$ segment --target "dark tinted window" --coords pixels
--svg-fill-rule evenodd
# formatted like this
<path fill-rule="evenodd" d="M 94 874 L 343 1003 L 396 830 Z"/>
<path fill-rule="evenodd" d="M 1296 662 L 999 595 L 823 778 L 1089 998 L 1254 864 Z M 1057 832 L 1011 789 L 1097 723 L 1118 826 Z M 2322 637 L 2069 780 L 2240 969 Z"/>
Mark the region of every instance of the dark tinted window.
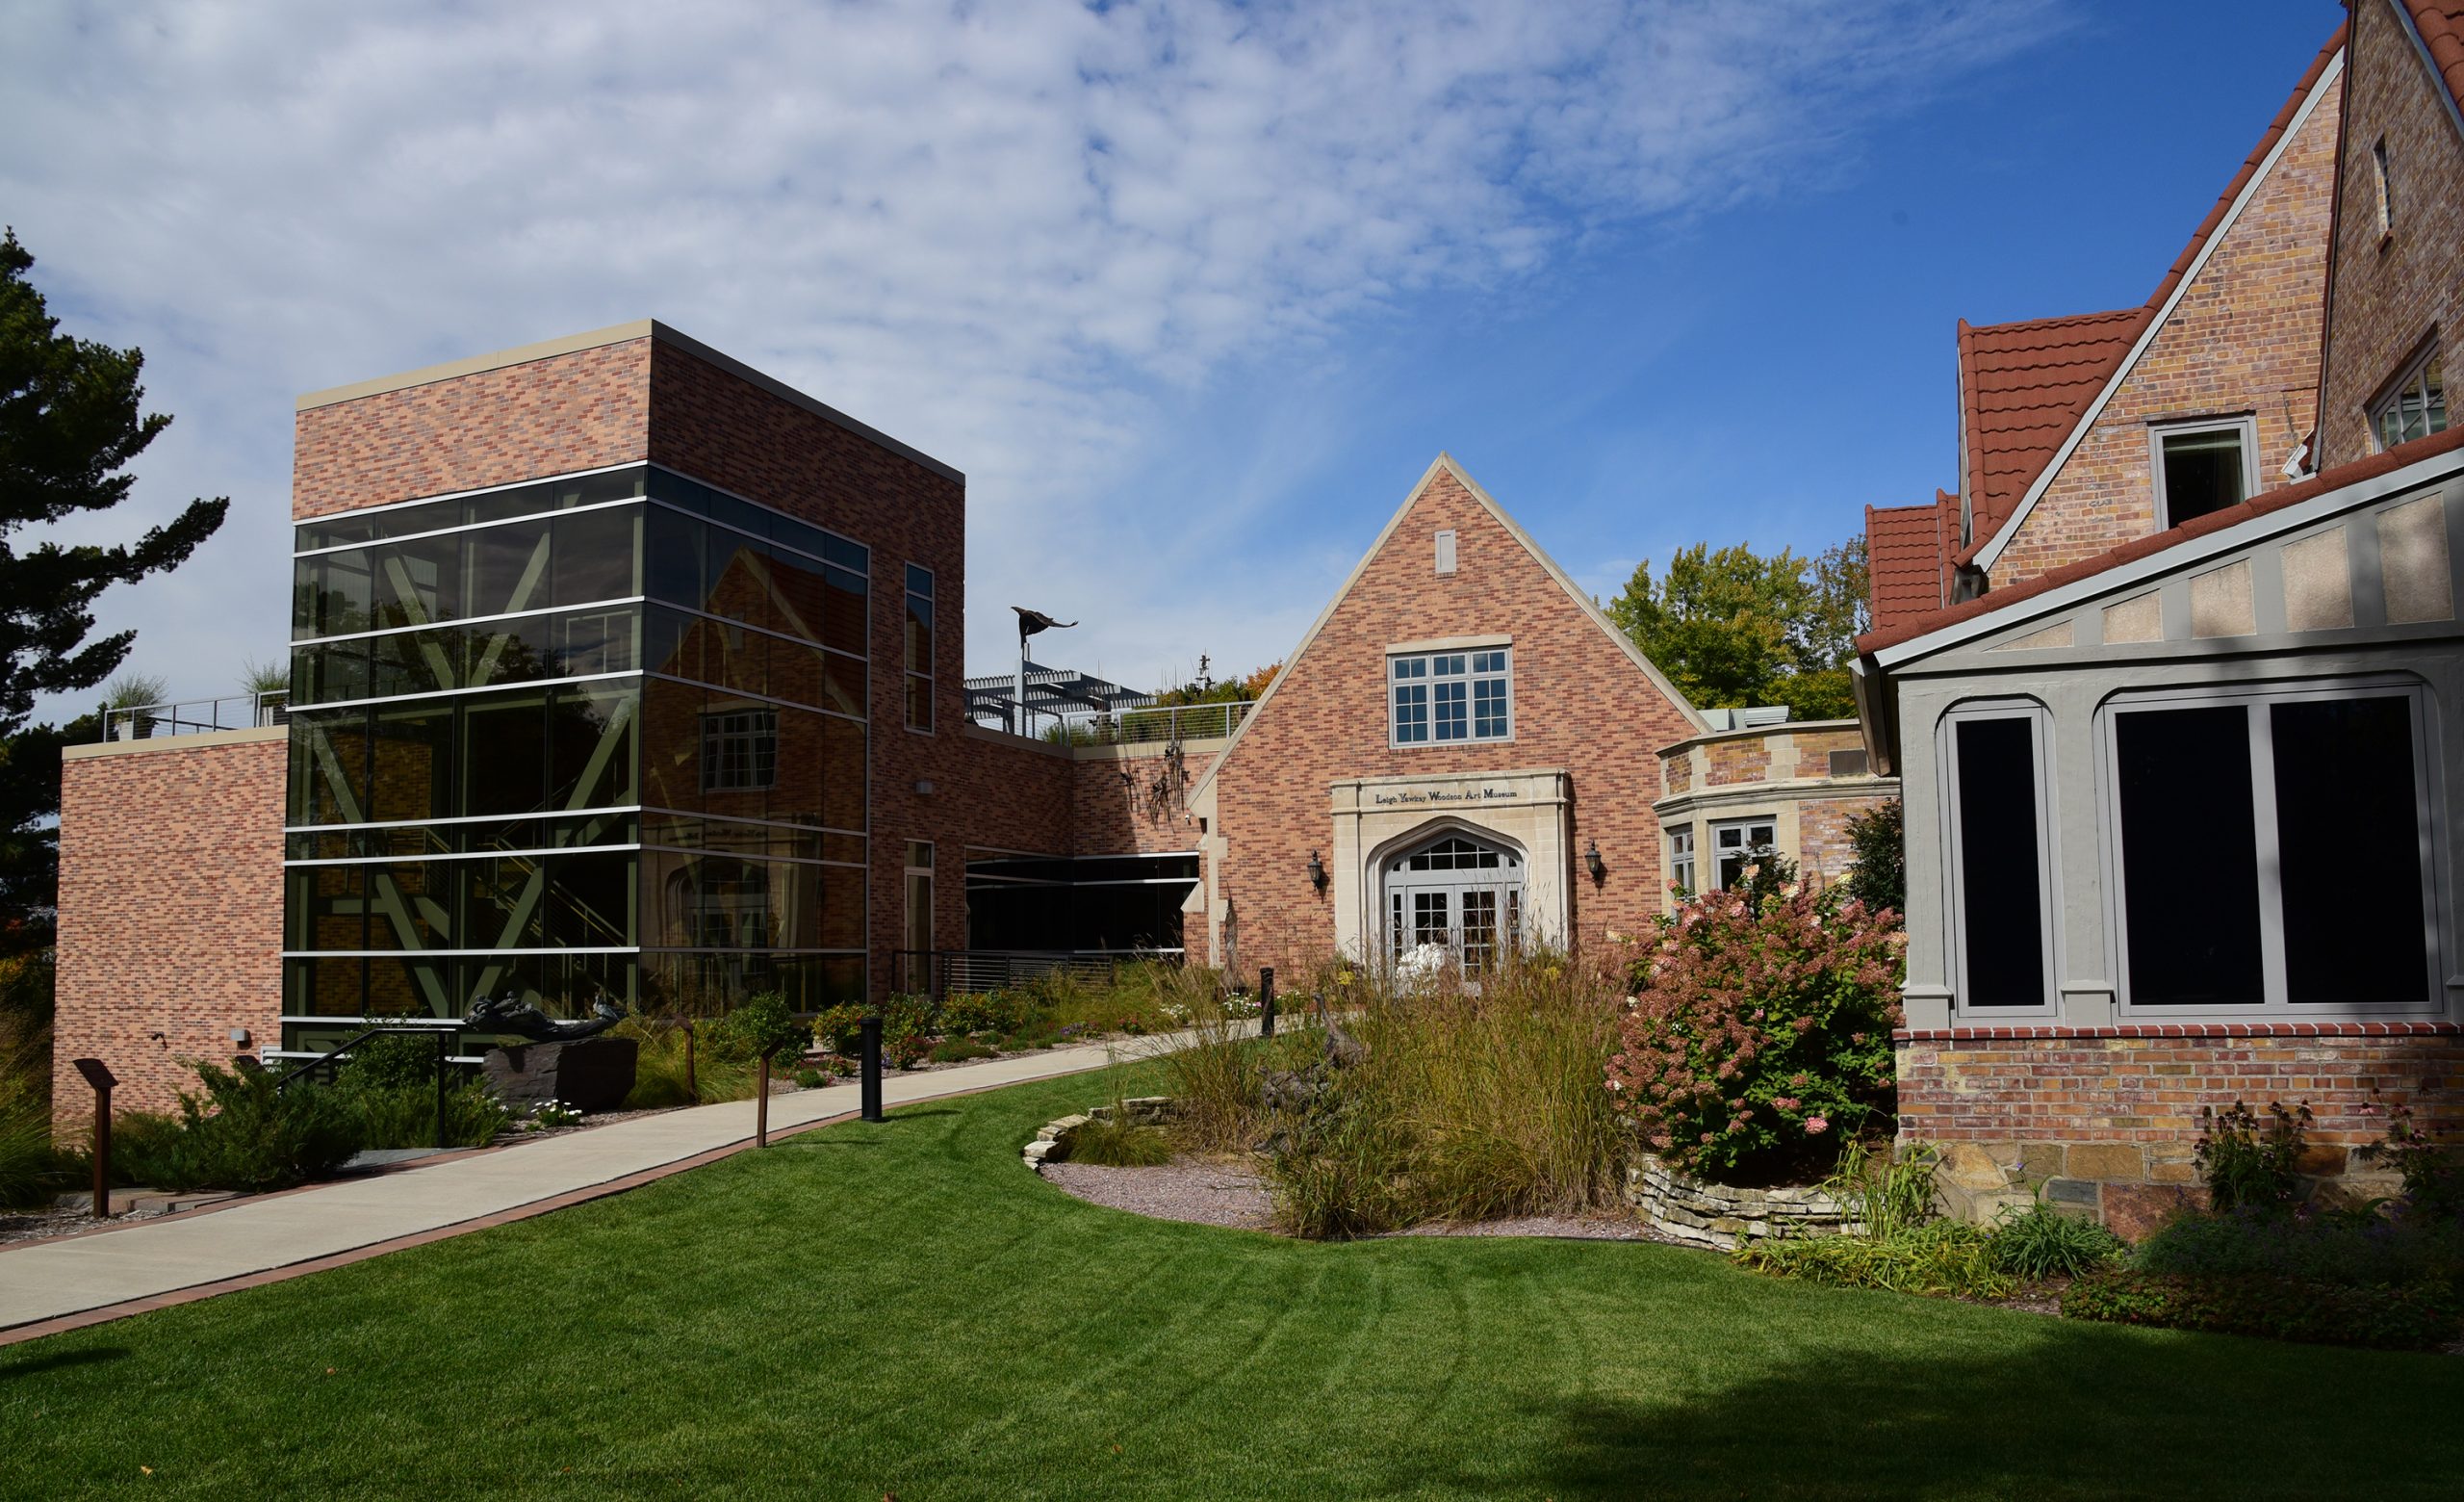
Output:
<path fill-rule="evenodd" d="M 2432 996 L 2430 950 L 2424 917 L 2423 865 L 2410 698 L 2393 695 L 2351 700 L 2287 702 L 2271 706 L 2288 999 L 2295 1004 L 2421 1003 Z"/>
<path fill-rule="evenodd" d="M 2016 717 L 1961 720 L 1956 727 L 1959 828 L 1965 979 L 1964 1003 L 1971 1007 L 2044 1005 L 2048 999 L 2037 771 L 2032 721 Z"/>
<path fill-rule="evenodd" d="M 2246 706 L 2129 712 L 2116 716 L 2116 742 L 2131 1002 L 2138 1006 L 2255 1004 L 2263 998 L 2259 883 Z"/>
<path fill-rule="evenodd" d="M 2241 503 L 2244 497 L 2243 448 L 2239 427 L 2165 436 L 2162 441 L 2167 521 L 2172 525 Z"/>

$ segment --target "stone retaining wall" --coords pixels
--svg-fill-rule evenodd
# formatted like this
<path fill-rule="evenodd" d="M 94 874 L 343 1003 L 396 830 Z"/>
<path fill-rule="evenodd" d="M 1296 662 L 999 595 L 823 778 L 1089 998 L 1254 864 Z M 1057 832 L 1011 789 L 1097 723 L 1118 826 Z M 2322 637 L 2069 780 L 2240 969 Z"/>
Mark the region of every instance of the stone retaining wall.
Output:
<path fill-rule="evenodd" d="M 1022 1150 L 1023 1164 L 1040 1175 L 1045 1160 L 1066 1161 L 1070 1140 L 1078 1128 L 1092 1121 L 1112 1117 L 1113 1105 L 1094 1105 L 1085 1112 L 1066 1115 L 1047 1123 Z M 1136 1125 L 1161 1125 L 1174 1113 L 1171 1097 L 1132 1098 L 1119 1103 L 1126 1120 Z"/>
<path fill-rule="evenodd" d="M 1861 1230 L 1839 1202 L 1816 1187 L 1788 1187 L 1759 1189 L 1729 1187 L 1701 1180 L 1673 1169 L 1653 1155 L 1643 1153 L 1629 1171 L 1627 1198 L 1651 1228 L 1677 1240 L 1719 1250 L 1732 1250 L 1742 1243 L 1776 1236 L 1818 1236 Z"/>

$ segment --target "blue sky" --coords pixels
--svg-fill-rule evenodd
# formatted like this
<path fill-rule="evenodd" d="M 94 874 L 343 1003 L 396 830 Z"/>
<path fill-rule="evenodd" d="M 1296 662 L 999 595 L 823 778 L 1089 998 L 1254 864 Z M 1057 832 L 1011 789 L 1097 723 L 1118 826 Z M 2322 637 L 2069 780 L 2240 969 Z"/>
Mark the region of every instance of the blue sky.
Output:
<path fill-rule="evenodd" d="M 1954 480 L 1953 326 L 2141 302 L 2342 14 L 2332 0 L 2057 4 L 2044 0 L 1534 6 L 866 5 L 651 5 L 295 9 L 192 2 L 13 12 L 0 60 L 0 134 L 46 146 L 0 159 L 0 198 L 73 331 L 146 350 L 152 403 L 179 420 L 141 468 L 140 499 L 89 535 L 111 535 L 199 493 L 232 493 L 235 518 L 181 575 L 105 597 L 103 625 L 140 628 L 134 662 L 190 696 L 228 691 L 242 656 L 272 657 L 284 639 L 291 399 L 301 391 L 643 316 L 661 317 L 970 473 L 970 666 L 1004 668 L 1012 602 L 1087 622 L 1045 655 L 1137 684 L 1270 660 L 1289 649 L 1433 454 L 1449 449 L 1588 587 L 1612 594 L 1636 562 L 1696 540 L 1817 549 L 1861 526 L 1862 505 L 1917 502 Z"/>

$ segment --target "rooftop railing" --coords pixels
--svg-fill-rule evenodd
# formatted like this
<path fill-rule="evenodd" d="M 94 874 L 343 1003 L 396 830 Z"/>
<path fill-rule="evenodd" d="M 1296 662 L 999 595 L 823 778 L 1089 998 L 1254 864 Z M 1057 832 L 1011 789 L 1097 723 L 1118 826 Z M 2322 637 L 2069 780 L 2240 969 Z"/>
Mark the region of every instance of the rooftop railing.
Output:
<path fill-rule="evenodd" d="M 213 698 L 104 709 L 104 739 L 115 741 L 144 739 L 280 725 L 288 720 L 288 689 Z"/>
<path fill-rule="evenodd" d="M 1028 717 L 1034 738 L 1067 745 L 1162 744 L 1168 742 L 1229 738 L 1245 719 L 1256 701 L 1239 701 L 1115 711 L 1049 712 L 1030 708 Z M 1007 730 L 1006 715 L 996 719 L 979 711 L 977 722 Z"/>

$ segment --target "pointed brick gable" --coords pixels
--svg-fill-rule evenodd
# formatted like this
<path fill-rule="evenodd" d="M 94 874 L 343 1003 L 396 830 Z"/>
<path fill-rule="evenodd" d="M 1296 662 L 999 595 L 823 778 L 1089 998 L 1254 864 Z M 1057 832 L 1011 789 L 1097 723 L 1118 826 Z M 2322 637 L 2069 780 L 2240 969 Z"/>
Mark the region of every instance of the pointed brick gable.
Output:
<path fill-rule="evenodd" d="M 1586 874 L 1572 882 L 1574 937 L 1595 943 L 1609 929 L 1636 930 L 1657 907 L 1662 885 L 1660 837 L 1651 804 L 1661 793 L 1656 750 L 1699 731 L 1700 718 L 1496 503 L 1441 454 L 1314 627 L 1202 785 L 1221 845 L 1213 898 L 1236 905 L 1242 965 L 1305 966 L 1333 953 L 1332 900 L 1313 888 L 1307 869 L 1312 851 L 1331 856 L 1331 788 L 1339 779 L 1564 767 L 1575 787 L 1570 849 L 1597 842 L 1608 872 L 1597 886 Z M 1390 646 L 1473 635 L 1512 638 L 1516 736 L 1513 741 L 1390 748 L 1386 665 Z M 1455 532 L 1455 572 L 1435 572 L 1435 533 Z"/>
<path fill-rule="evenodd" d="M 2258 430 L 2258 485 L 2284 484 L 2281 466 L 2313 424 L 2326 253 L 2332 218 L 2346 30 L 2340 27 L 2316 56 L 2144 303 L 2137 308 L 1960 329 L 1964 448 L 1972 525 L 1955 561 L 1985 568 L 1995 589 L 2160 529 L 2147 433 L 2151 424 L 2200 417 L 2249 417 Z"/>

